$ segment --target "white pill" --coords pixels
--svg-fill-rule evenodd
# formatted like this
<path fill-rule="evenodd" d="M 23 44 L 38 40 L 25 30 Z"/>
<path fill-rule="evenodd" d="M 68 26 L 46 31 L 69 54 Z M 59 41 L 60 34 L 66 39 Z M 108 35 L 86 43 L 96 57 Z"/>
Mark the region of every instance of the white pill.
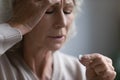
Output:
<path fill-rule="evenodd" d="M 82 55 L 79 55 L 78 57 L 79 61 L 82 57 Z"/>

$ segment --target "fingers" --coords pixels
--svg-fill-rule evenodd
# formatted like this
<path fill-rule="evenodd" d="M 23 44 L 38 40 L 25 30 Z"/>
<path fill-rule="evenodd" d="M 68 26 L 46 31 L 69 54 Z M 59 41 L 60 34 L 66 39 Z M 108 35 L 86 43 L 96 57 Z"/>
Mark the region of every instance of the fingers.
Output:
<path fill-rule="evenodd" d="M 88 70 L 90 68 L 94 70 L 95 74 L 95 75 L 99 76 L 104 79 L 109 80 L 114 80 L 114 79 L 116 75 L 116 73 L 113 66 L 112 65 L 112 60 L 109 58 L 100 54 L 95 53 L 93 54 L 84 55 L 81 59 L 80 62 L 84 65 L 85 65 Z"/>
<path fill-rule="evenodd" d="M 61 3 L 61 0 L 18 0 L 14 3 L 13 8 L 13 15 L 11 19 L 9 19 L 8 23 L 13 27 L 19 30 L 20 32 L 21 30 L 22 35 L 24 35 L 29 32 L 35 27 L 36 27 L 36 26 L 40 21 L 45 14 L 45 13 L 49 7 L 50 7 L 56 3 Z"/>
<path fill-rule="evenodd" d="M 59 3 L 63 0 L 31 0 L 37 4 L 37 6 L 45 5 L 49 6 L 53 5 L 57 3 Z"/>
<path fill-rule="evenodd" d="M 107 70 L 105 71 L 100 75 L 102 76 L 104 80 L 114 80 L 116 76 L 116 72 L 111 70 Z"/>
<path fill-rule="evenodd" d="M 56 3 L 58 3 L 62 1 L 60 0 L 20 0 L 22 1 L 18 1 L 14 4 L 13 9 L 14 14 L 12 18 L 13 19 L 9 19 L 13 22 L 16 22 L 17 24 L 20 23 L 18 24 L 22 23 L 23 24 L 24 22 L 24 25 L 27 25 L 32 27 L 36 25 L 41 19 L 43 15 L 44 15 L 46 11 L 49 7 L 50 6 Z"/>
<path fill-rule="evenodd" d="M 83 55 L 80 60 L 80 61 L 84 66 L 89 67 L 89 65 L 92 61 L 92 59 L 91 55 Z"/>
<path fill-rule="evenodd" d="M 103 58 L 102 60 L 102 58 L 98 59 L 100 58 L 96 59 L 90 64 L 91 67 L 97 69 L 95 70 L 99 72 L 102 71 L 100 72 L 107 70 L 108 68 L 112 70 L 114 70 L 114 68 L 111 63 L 110 64 L 107 60 L 106 62 L 106 59 Z"/>

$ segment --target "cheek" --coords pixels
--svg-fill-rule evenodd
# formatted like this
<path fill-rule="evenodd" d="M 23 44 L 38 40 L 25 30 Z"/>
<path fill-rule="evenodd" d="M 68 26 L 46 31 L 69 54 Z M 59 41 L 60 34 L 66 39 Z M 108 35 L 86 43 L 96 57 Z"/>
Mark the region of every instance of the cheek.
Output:
<path fill-rule="evenodd" d="M 44 33 L 48 31 L 50 27 L 51 23 L 49 18 L 47 18 L 44 16 L 38 24 L 37 26 L 37 30 L 39 30 L 39 32 L 44 32 Z"/>
<path fill-rule="evenodd" d="M 72 15 L 66 19 L 68 20 L 67 23 L 68 23 L 67 25 L 68 27 L 67 28 L 68 32 L 71 27 L 74 19 L 74 16 Z"/>
<path fill-rule="evenodd" d="M 42 22 L 38 23 L 37 26 L 32 30 L 34 31 L 32 31 L 34 35 L 32 35 L 36 38 L 35 39 L 41 40 L 39 39 L 44 39 L 44 37 L 48 34 L 46 34 L 48 31 L 48 25 L 46 23 Z"/>

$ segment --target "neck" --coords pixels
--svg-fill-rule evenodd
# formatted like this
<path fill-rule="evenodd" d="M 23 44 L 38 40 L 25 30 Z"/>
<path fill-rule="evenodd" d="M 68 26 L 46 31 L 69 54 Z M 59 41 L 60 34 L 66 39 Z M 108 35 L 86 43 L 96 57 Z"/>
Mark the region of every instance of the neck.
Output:
<path fill-rule="evenodd" d="M 39 79 L 45 80 L 46 78 L 50 78 L 52 74 L 52 69 L 53 61 L 52 63 L 53 52 L 46 49 L 40 48 L 37 47 L 32 45 L 30 46 L 24 45 L 24 52 L 23 56 L 26 63 L 36 75 Z"/>

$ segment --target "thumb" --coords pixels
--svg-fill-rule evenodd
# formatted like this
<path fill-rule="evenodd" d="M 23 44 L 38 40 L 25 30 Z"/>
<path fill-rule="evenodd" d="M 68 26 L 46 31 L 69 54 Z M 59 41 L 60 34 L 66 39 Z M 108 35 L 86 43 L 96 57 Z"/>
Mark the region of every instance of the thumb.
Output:
<path fill-rule="evenodd" d="M 84 56 L 79 55 L 79 60 L 84 66 L 89 67 L 89 65 L 92 61 L 91 57 L 88 55 L 82 55 Z"/>
<path fill-rule="evenodd" d="M 79 56 L 79 60 L 86 68 L 86 76 L 88 80 L 93 80 L 94 77 L 94 79 L 95 80 L 98 80 L 96 79 L 95 78 L 96 76 L 96 74 L 94 70 L 90 67 L 89 68 L 90 60 L 89 62 L 90 58 L 89 56 L 82 55 L 84 56 L 80 55 Z"/>

